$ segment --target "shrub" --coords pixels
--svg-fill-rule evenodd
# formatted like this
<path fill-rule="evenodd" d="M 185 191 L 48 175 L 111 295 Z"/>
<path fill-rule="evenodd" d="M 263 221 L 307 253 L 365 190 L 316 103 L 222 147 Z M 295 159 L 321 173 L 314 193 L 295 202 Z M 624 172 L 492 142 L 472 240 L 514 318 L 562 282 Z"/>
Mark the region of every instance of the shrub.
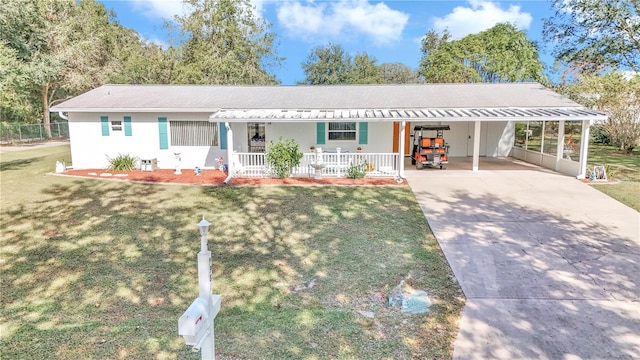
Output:
<path fill-rule="evenodd" d="M 115 158 L 110 158 L 107 154 L 107 159 L 109 163 L 108 170 L 113 171 L 130 171 L 136 168 L 136 165 L 138 161 L 138 158 L 129 154 L 119 154 Z"/>
<path fill-rule="evenodd" d="M 347 177 L 353 179 L 360 179 L 365 177 L 366 176 L 366 172 L 368 169 L 368 164 L 365 160 L 364 162 L 356 163 L 352 163 L 347 169 Z"/>
<path fill-rule="evenodd" d="M 611 145 L 611 137 L 605 125 L 603 124 L 593 124 L 590 131 L 592 142 L 607 145 Z"/>
<path fill-rule="evenodd" d="M 298 166 L 303 156 L 303 153 L 299 151 L 299 145 L 294 139 L 283 139 L 281 136 L 276 143 L 271 139 L 268 150 L 265 155 L 266 162 L 270 165 L 272 172 L 279 178 L 285 178 L 290 176 L 293 168 Z"/>

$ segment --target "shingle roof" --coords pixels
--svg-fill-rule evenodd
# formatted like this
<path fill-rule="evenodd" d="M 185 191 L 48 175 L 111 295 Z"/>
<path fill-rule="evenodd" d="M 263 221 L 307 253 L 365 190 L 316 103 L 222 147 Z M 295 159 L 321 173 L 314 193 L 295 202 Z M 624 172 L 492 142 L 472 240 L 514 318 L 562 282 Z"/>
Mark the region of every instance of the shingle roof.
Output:
<path fill-rule="evenodd" d="M 212 118 L 233 121 L 264 119 L 286 121 L 310 119 L 342 118 L 378 120 L 460 118 L 531 118 L 602 119 L 607 117 L 603 114 L 586 108 L 536 83 L 510 83 L 490 84 L 475 84 L 361 85 L 307 86 L 228 86 L 190 85 L 104 85 L 53 107 L 50 111 L 81 112 L 212 112 Z"/>

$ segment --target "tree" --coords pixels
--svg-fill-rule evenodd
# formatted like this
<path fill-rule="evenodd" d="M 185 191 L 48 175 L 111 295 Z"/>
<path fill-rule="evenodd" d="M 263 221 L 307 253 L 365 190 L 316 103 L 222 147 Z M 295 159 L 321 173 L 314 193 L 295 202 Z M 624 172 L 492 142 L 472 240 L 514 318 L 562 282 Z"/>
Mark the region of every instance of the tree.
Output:
<path fill-rule="evenodd" d="M 300 83 L 311 85 L 355 84 L 379 84 L 385 82 L 382 73 L 381 67 L 377 65 L 377 60 L 373 57 L 371 57 L 365 52 L 357 54 L 352 59 L 350 55 L 346 54 L 343 48 L 339 45 L 331 43 L 325 46 L 319 46 L 312 49 L 309 54 L 306 61 L 302 63 L 302 67 L 305 74 L 305 80 Z"/>
<path fill-rule="evenodd" d="M 421 81 L 419 74 L 406 65 L 401 63 L 382 63 L 380 67 L 384 83 L 401 84 L 420 83 Z"/>
<path fill-rule="evenodd" d="M 353 62 L 350 67 L 347 78 L 347 83 L 352 84 L 379 84 L 384 82 L 384 81 L 380 67 L 376 64 L 377 62 L 376 58 L 370 57 L 366 52 L 364 53 L 355 55 Z"/>
<path fill-rule="evenodd" d="M 36 0 L 24 1 L 2 2 L 0 9 L 0 22 L 2 29 L 0 39 L 5 46 L 3 50 L 3 62 L 9 61 L 10 55 L 19 66 L 6 70 L 8 81 L 13 89 L 10 104 L 2 106 L 2 112 L 13 120 L 25 121 L 42 119 L 49 137 L 49 107 L 55 103 L 104 83 L 115 68 L 114 63 L 118 60 L 111 55 L 114 44 L 112 34 L 121 27 L 112 21 L 112 13 L 107 12 L 103 5 L 93 0 L 87 0 L 76 3 L 72 0 Z M 32 105 L 39 103 L 39 106 L 20 106 L 28 103 Z"/>
<path fill-rule="evenodd" d="M 305 74 L 304 84 L 313 85 L 321 85 L 344 84 L 348 82 L 348 76 L 351 66 L 351 59 L 340 45 L 334 44 L 329 44 L 325 47 L 319 46 L 312 49 L 309 54 L 306 61 L 302 63 L 302 67 Z"/>
<path fill-rule="evenodd" d="M 143 84 L 168 84 L 173 82 L 178 59 L 177 51 L 174 47 L 164 50 L 159 45 L 142 41 L 136 32 L 130 29 L 124 29 L 117 42 L 118 46 L 114 47 L 113 52 L 114 56 L 121 60 L 118 64 L 118 68 L 109 79 L 109 82 L 116 83 Z"/>
<path fill-rule="evenodd" d="M 176 68 L 176 82 L 194 84 L 273 84 L 277 82 L 274 75 L 269 74 L 265 67 L 278 66 L 281 59 L 275 57 L 274 34 L 268 32 L 269 25 L 254 15 L 251 3 L 247 0 L 183 0 L 187 15 L 174 17 L 185 39 L 179 48 L 180 60 Z"/>
<path fill-rule="evenodd" d="M 613 142 L 619 145 L 620 149 L 629 153 L 640 143 L 640 74 L 628 80 L 619 71 L 613 71 L 604 75 L 590 74 L 583 74 L 578 77 L 580 82 L 562 87 L 561 91 L 576 101 L 588 107 L 594 108 L 605 112 L 608 116 L 607 122 L 603 124 L 606 131 L 610 136 Z"/>
<path fill-rule="evenodd" d="M 426 81 L 438 83 L 449 82 L 491 82 L 544 81 L 543 74 L 544 66 L 540 60 L 535 44 L 528 40 L 524 32 L 516 29 L 513 24 L 498 24 L 492 28 L 477 34 L 469 35 L 461 40 L 447 41 L 444 34 L 440 40 L 423 41 L 423 56 L 419 71 Z"/>
<path fill-rule="evenodd" d="M 554 44 L 553 54 L 557 59 L 583 71 L 587 73 L 598 73 L 608 66 L 640 72 L 640 7 L 640 3 L 636 0 L 552 0 L 552 5 L 555 10 L 554 16 L 545 20 L 543 30 L 543 36 L 546 42 Z"/>
<path fill-rule="evenodd" d="M 428 57 L 429 54 L 434 52 L 438 50 L 441 46 L 445 44 L 451 40 L 451 35 L 447 28 L 441 34 L 433 30 L 429 30 L 421 40 L 421 50 L 424 57 Z"/>

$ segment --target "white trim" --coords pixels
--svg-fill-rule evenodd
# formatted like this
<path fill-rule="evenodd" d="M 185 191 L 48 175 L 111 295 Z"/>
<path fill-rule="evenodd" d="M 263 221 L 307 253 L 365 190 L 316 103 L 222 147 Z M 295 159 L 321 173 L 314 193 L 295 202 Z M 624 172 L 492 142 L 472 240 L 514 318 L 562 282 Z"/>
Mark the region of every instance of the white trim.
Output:
<path fill-rule="evenodd" d="M 400 129 L 399 134 L 399 139 L 398 144 L 399 142 L 398 153 L 398 161 L 399 177 L 401 178 L 405 178 L 404 167 L 404 155 L 405 139 L 406 123 L 407 122 L 403 121 L 399 124 Z"/>

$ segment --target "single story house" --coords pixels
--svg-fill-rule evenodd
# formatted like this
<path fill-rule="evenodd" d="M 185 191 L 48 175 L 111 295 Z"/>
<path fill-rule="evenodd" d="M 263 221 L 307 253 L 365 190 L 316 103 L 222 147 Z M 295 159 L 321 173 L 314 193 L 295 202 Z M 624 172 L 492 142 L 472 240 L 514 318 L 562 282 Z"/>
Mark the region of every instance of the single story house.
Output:
<path fill-rule="evenodd" d="M 108 167 L 107 157 L 128 153 L 162 168 L 218 167 L 216 159 L 222 157 L 234 176 L 266 176 L 261 165 L 270 141 L 280 137 L 296 139 L 304 156 L 305 167 L 313 163 L 312 147 L 324 149 L 326 153 L 359 154 L 377 154 L 370 162 L 378 162 L 376 175 L 403 177 L 405 157 L 411 154 L 412 130 L 416 125 L 447 125 L 451 128 L 445 135 L 449 148 L 449 157 L 472 157 L 472 170 L 479 170 L 481 157 L 514 157 L 577 177 L 585 177 L 588 145 L 589 131 L 592 122 L 606 120 L 605 114 L 585 107 L 537 83 L 478 83 L 471 84 L 349 85 L 319 86 L 228 86 L 190 85 L 104 85 L 56 105 L 50 110 L 68 118 L 72 161 L 74 169 Z M 296 174 L 304 174 L 306 170 L 302 167 Z"/>

